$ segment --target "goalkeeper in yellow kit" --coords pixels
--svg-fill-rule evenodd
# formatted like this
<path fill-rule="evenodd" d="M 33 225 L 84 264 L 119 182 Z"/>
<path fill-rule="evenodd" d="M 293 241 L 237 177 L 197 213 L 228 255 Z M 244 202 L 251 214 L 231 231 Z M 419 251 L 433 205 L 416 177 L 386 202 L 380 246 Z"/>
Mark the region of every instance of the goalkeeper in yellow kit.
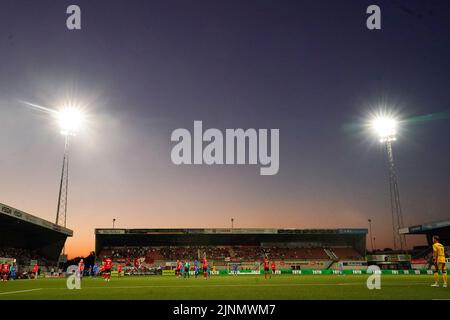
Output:
<path fill-rule="evenodd" d="M 432 239 L 433 241 L 433 253 L 434 271 L 434 275 L 435 283 L 431 286 L 434 287 L 439 287 L 439 271 L 443 272 L 442 273 L 444 283 L 443 286 L 445 289 L 447 286 L 447 277 L 446 268 L 445 249 L 443 245 L 439 243 L 439 237 L 435 235 Z"/>

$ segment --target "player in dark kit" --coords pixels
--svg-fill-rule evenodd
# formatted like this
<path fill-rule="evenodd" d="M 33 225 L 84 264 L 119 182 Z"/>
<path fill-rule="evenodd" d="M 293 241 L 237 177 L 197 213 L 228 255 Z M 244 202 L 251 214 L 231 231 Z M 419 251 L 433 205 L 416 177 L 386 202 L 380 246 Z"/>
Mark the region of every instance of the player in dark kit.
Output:
<path fill-rule="evenodd" d="M 199 265 L 198 267 L 199 261 L 198 263 L 197 257 L 194 261 L 194 274 L 196 279 L 198 277 L 199 269 Z"/>
<path fill-rule="evenodd" d="M 266 280 L 268 275 L 270 279 L 271 277 L 271 276 L 269 268 L 269 261 L 266 256 L 266 258 L 264 260 L 264 276 Z"/>

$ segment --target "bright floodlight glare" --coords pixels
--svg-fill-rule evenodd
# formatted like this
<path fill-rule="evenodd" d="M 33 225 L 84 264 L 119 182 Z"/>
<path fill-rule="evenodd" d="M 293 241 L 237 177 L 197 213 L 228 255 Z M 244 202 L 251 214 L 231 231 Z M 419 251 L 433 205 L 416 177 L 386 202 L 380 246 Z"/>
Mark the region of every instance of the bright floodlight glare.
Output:
<path fill-rule="evenodd" d="M 380 138 L 380 142 L 392 141 L 396 140 L 397 127 L 398 121 L 395 119 L 391 117 L 383 116 L 376 116 L 371 122 L 371 126 L 374 131 L 378 136 Z"/>
<path fill-rule="evenodd" d="M 83 121 L 83 114 L 80 109 L 69 107 L 58 112 L 57 116 L 58 120 L 61 130 L 61 134 L 68 136 L 68 135 L 73 136 L 77 134 Z"/>

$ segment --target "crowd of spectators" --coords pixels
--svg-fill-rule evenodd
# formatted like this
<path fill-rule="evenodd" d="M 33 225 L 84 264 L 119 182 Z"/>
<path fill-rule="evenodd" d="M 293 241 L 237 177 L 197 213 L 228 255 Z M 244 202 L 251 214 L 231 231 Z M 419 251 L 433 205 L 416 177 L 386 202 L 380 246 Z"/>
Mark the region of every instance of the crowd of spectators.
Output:
<path fill-rule="evenodd" d="M 39 265 L 47 266 L 51 266 L 52 263 L 34 251 L 20 248 L 0 248 L 0 258 L 11 258 L 16 259 L 16 264 L 20 266 L 30 266 L 33 260 L 37 261 Z"/>
<path fill-rule="evenodd" d="M 205 256 L 209 259 L 217 260 L 244 261 L 253 261 L 260 260 L 267 256 L 269 259 L 282 260 L 296 259 L 297 260 L 328 260 L 330 258 L 323 248 L 313 247 L 300 248 L 296 247 L 283 247 L 243 246 L 166 246 L 162 247 L 116 247 L 103 249 L 99 257 L 102 259 L 108 256 L 113 258 L 113 260 L 126 259 L 132 262 L 133 259 L 142 258 L 146 263 L 151 264 L 156 261 L 162 261 L 191 260 Z M 361 255 L 353 248 L 336 248 L 336 255 L 343 259 L 361 259 Z"/>
<path fill-rule="evenodd" d="M 284 248 L 272 247 L 270 248 L 264 248 L 265 253 L 272 259 L 281 260 L 289 259 L 304 260 L 328 260 L 329 257 L 323 248 Z"/>

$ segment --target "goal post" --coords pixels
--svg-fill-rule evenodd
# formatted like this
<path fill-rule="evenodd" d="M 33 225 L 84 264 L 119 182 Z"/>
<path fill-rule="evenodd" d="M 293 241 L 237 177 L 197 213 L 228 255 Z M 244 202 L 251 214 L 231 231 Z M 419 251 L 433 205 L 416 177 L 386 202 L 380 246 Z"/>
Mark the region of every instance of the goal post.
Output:
<path fill-rule="evenodd" d="M 258 274 L 260 274 L 261 266 L 262 265 L 258 262 L 228 262 L 227 265 L 227 270 L 228 274 L 237 275 Z"/>

